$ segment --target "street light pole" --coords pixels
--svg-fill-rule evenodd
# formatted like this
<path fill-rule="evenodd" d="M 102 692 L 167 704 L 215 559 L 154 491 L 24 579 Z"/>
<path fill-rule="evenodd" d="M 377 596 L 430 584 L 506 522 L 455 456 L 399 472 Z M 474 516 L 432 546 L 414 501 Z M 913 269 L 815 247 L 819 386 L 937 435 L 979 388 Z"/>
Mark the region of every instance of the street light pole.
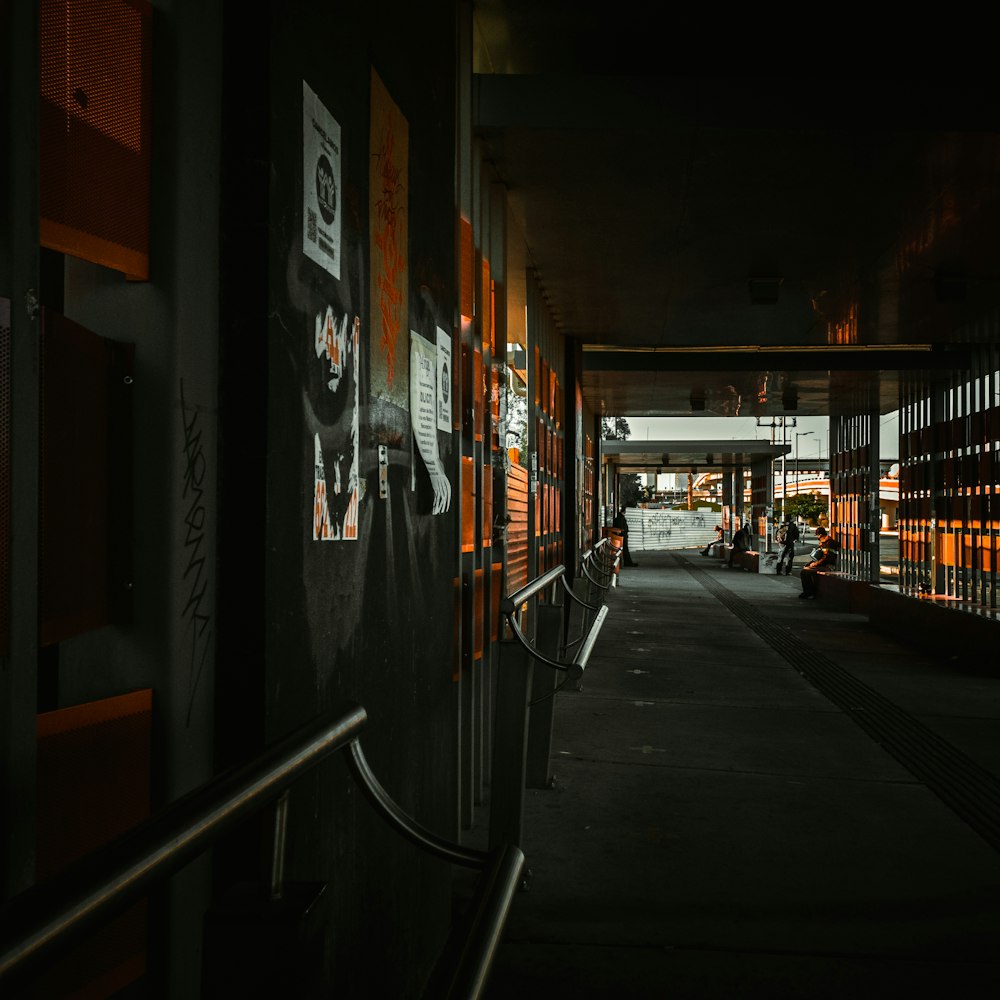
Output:
<path fill-rule="evenodd" d="M 807 431 L 803 432 L 795 432 L 795 450 L 796 472 L 796 477 L 797 495 L 798 493 L 798 487 L 800 479 L 799 456 L 799 447 L 798 442 L 800 437 L 810 435 L 816 433 L 813 431 Z"/>
<path fill-rule="evenodd" d="M 785 515 L 785 494 L 787 490 L 786 459 L 784 448 L 787 442 L 787 430 L 789 426 L 793 427 L 797 425 L 797 417 L 789 418 L 783 415 L 770 418 L 770 423 L 764 424 L 761 417 L 756 418 L 756 427 L 766 426 L 770 428 L 772 446 L 776 441 L 776 429 L 780 426 L 782 431 L 781 442 L 783 449 L 781 455 L 781 472 L 782 488 L 781 501 L 779 505 L 779 521 L 783 522 Z M 774 462 L 772 457 L 771 466 L 771 478 L 772 492 L 774 487 Z"/>
<path fill-rule="evenodd" d="M 780 523 L 784 523 L 787 487 L 786 468 L 786 457 L 783 449 L 781 457 L 782 477 L 782 498 L 780 512 Z M 782 438 L 782 445 L 784 449 L 786 435 L 785 426 L 786 419 L 783 415 L 781 418 Z"/>
<path fill-rule="evenodd" d="M 787 487 L 786 464 L 785 453 L 783 449 L 781 457 L 782 465 L 782 498 L 780 514 L 780 521 L 783 523 L 785 519 Z M 788 422 L 789 418 L 785 416 L 780 417 L 782 432 L 782 444 L 783 448 L 786 444 Z M 797 426 L 797 418 L 792 417 L 790 426 L 793 427 Z"/>

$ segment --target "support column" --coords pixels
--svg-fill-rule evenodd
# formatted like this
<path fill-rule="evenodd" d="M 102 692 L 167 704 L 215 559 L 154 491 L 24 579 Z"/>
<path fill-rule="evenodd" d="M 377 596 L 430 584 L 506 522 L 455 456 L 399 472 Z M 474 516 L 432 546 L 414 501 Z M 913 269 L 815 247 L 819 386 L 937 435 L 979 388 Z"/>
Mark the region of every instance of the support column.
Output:
<path fill-rule="evenodd" d="M 35 880 L 36 736 L 38 645 L 38 594 L 40 398 L 39 373 L 39 294 L 40 272 L 39 229 L 39 13 L 37 0 L 2 5 L 0 16 L 5 55 L 0 94 L 0 172 L 8 181 L 0 209 L 0 296 L 8 301 L 0 315 L 0 336 L 4 355 L 2 377 L 8 381 L 9 397 L 8 467 L 0 469 L 9 496 L 8 522 L 0 528 L 9 537 L 9 563 L 0 569 L 7 576 L 2 594 L 6 624 L 5 646 L 0 649 L 0 811 L 0 897 L 7 897 L 29 887 Z"/>
<path fill-rule="evenodd" d="M 869 534 L 868 545 L 869 562 L 868 567 L 868 579 L 871 584 L 878 584 L 880 577 L 880 541 L 881 519 L 880 494 L 880 414 L 877 402 L 878 398 L 877 385 L 878 373 L 875 374 L 876 383 L 869 415 L 869 476 L 868 505 L 869 519 L 868 530 Z"/>
<path fill-rule="evenodd" d="M 721 501 L 723 508 L 729 507 L 731 516 L 735 514 L 733 502 L 733 471 L 731 467 L 728 468 L 724 467 L 721 471 Z M 732 541 L 732 519 L 730 519 L 729 528 L 728 540 Z"/>

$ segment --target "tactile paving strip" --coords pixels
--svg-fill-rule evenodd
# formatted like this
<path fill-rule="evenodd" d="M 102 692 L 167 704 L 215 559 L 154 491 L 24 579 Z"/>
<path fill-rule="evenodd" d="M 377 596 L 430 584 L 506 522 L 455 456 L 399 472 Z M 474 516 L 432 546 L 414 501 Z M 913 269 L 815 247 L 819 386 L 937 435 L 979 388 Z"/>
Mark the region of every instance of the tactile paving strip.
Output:
<path fill-rule="evenodd" d="M 731 591 L 705 570 L 681 556 L 675 554 L 674 559 L 722 604 L 786 660 L 808 681 L 853 720 L 879 744 L 986 840 L 995 849 L 1000 850 L 1000 780 L 902 709 L 763 614 L 752 604 Z"/>

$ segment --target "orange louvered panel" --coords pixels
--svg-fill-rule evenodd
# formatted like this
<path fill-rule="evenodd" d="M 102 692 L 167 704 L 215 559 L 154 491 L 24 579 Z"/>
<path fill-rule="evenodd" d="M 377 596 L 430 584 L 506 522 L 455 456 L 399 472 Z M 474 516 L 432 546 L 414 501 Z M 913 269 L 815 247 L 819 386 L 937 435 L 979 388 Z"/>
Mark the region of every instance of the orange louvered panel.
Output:
<path fill-rule="evenodd" d="M 510 519 L 507 528 L 507 570 L 506 593 L 511 593 L 527 585 L 528 545 L 528 473 L 526 469 L 515 464 L 510 467 L 507 483 L 507 512 Z"/>
<path fill-rule="evenodd" d="M 954 565 L 956 555 L 955 536 L 950 533 L 940 533 L 938 537 L 937 557 L 939 562 L 943 565 Z"/>
<path fill-rule="evenodd" d="M 40 9 L 41 87 L 40 126 L 40 240 L 46 247 L 118 270 L 135 279 L 147 279 L 149 272 L 151 8 L 145 0 L 42 0 Z"/>

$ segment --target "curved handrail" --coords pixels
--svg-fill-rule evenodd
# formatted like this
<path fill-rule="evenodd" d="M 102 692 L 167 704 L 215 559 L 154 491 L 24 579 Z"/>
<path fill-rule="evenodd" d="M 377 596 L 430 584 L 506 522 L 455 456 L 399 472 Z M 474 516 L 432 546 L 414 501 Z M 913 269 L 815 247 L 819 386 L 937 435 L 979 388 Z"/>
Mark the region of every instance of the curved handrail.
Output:
<path fill-rule="evenodd" d="M 514 593 L 503 599 L 500 610 L 506 615 L 510 616 L 526 602 L 564 575 L 566 566 L 561 565 L 555 567 Z"/>
<path fill-rule="evenodd" d="M 142 897 L 154 881 L 180 869 L 242 820 L 282 794 L 299 776 L 348 744 L 368 721 L 362 706 L 353 706 L 343 713 L 324 713 L 263 752 L 254 761 L 217 777 L 172 804 L 165 812 L 146 821 L 46 882 L 35 886 L 6 902 L 0 910 L 0 921 L 5 927 L 0 961 L 0 980 L 33 967 L 57 947 L 73 942 L 102 920 Z"/>
<path fill-rule="evenodd" d="M 595 552 L 594 556 L 592 560 L 604 573 L 608 573 L 612 572 L 615 566 L 619 561 L 624 551 L 624 546 L 614 546 L 609 544 L 607 548 Z"/>
<path fill-rule="evenodd" d="M 595 542 L 591 549 L 583 553 L 583 558 L 587 558 L 596 552 L 597 552 L 603 548 L 610 546 L 610 538 L 605 536 Z"/>
<path fill-rule="evenodd" d="M 355 738 L 349 744 L 348 764 L 352 774 L 373 807 L 399 833 L 418 846 L 444 860 L 469 867 L 484 868 L 491 858 L 488 853 L 463 847 L 443 839 L 416 823 L 388 794 L 373 773 L 362 750 L 359 740 Z"/>
<path fill-rule="evenodd" d="M 549 657 L 536 649 L 521 630 L 514 615 L 508 614 L 507 620 L 514 635 L 520 643 L 529 653 L 535 659 L 556 670 L 563 672 L 568 672 L 572 665 Z"/>
<path fill-rule="evenodd" d="M 610 586 L 610 578 L 607 584 L 600 582 L 593 577 L 587 567 L 586 562 L 581 562 L 581 570 L 587 578 L 594 586 L 599 588 L 603 591 L 607 591 Z"/>
<path fill-rule="evenodd" d="M 568 674 L 568 680 L 578 680 L 582 677 L 597 637 L 608 611 L 607 605 L 602 605 L 576 658 L 570 662 L 565 662 L 553 659 L 535 649 L 520 629 L 513 615 L 507 615 L 508 622 L 515 636 L 533 658 L 551 668 Z"/>
<path fill-rule="evenodd" d="M 571 587 L 566 581 L 564 575 L 561 580 L 565 592 L 578 604 L 590 611 L 594 611 L 595 612 L 599 610 L 600 605 L 593 605 L 583 600 L 575 594 Z"/>

